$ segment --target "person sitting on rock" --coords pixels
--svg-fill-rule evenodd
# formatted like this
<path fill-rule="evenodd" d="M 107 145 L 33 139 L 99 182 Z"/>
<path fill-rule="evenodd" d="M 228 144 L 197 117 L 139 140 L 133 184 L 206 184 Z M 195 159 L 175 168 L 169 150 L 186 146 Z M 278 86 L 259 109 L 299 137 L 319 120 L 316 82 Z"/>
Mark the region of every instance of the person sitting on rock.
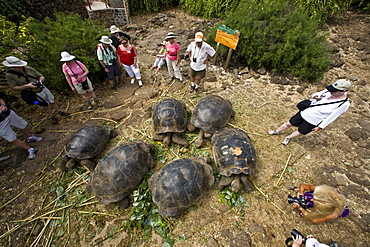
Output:
<path fill-rule="evenodd" d="M 293 203 L 293 207 L 298 209 L 301 211 L 300 214 L 303 218 L 308 220 L 314 223 L 319 223 L 323 222 L 340 217 L 345 217 L 349 215 L 349 208 L 346 204 L 346 200 L 344 196 L 336 189 L 330 186 L 326 185 L 321 185 L 317 186 L 308 184 L 301 184 L 299 187 L 294 189 L 298 194 L 298 196 L 304 196 L 305 199 L 306 209 L 305 209 L 299 204 L 295 202 Z"/>
<path fill-rule="evenodd" d="M 163 41 L 160 45 L 162 46 L 156 55 L 156 59 L 151 69 L 156 69 L 157 72 L 160 71 L 161 67 L 166 63 L 165 58 L 166 54 L 166 50 L 165 45 L 166 45 L 166 41 Z"/>
<path fill-rule="evenodd" d="M 7 106 L 4 101 L 0 97 L 0 136 L 6 140 L 14 145 L 22 148 L 28 151 L 29 155 L 28 154 L 28 159 L 34 159 L 36 156 L 37 150 L 36 148 L 32 148 L 25 143 L 21 140 L 17 139 L 16 134 L 12 129 L 12 126 L 18 129 L 27 136 L 27 142 L 39 142 L 43 140 L 43 138 L 34 136 L 26 129 L 27 123 L 23 118 L 18 116 L 15 112 L 7 108 Z"/>

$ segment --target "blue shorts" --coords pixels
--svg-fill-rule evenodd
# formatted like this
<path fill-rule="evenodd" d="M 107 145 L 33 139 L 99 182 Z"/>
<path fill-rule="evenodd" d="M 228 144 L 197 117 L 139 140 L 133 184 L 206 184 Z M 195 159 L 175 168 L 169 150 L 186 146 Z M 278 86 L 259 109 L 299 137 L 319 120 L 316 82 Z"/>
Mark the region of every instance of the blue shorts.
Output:
<path fill-rule="evenodd" d="M 117 64 L 116 63 L 110 66 L 105 66 L 108 68 L 109 72 L 107 72 L 108 78 L 110 81 L 114 81 L 114 80 L 116 76 L 120 76 L 121 74 L 121 72 Z"/>
<path fill-rule="evenodd" d="M 303 119 L 299 111 L 298 113 L 293 116 L 289 121 L 293 126 L 298 127 L 298 132 L 304 135 L 306 135 L 311 132 L 312 132 L 313 128 L 318 127 L 314 125 L 309 123 Z"/>

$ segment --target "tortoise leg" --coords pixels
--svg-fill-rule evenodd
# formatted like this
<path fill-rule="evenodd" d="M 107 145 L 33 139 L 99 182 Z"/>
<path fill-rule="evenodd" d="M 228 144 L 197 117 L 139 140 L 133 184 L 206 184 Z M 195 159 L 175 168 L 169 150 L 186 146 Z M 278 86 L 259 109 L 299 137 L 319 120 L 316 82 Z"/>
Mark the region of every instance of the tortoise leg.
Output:
<path fill-rule="evenodd" d="M 232 175 L 228 177 L 223 176 L 220 180 L 218 184 L 218 189 L 220 190 L 224 190 L 224 188 L 231 184 L 231 183 L 234 179 L 235 175 Z"/>
<path fill-rule="evenodd" d="M 129 197 L 126 197 L 121 200 L 116 202 L 116 203 L 118 206 L 119 207 L 123 209 L 126 209 L 129 205 L 130 202 Z"/>
<path fill-rule="evenodd" d="M 196 141 L 195 142 L 196 147 L 199 148 L 201 147 L 203 143 L 203 139 L 204 131 L 200 129 L 199 134 Z"/>
<path fill-rule="evenodd" d="M 166 135 L 164 134 L 154 134 L 153 136 L 153 140 L 158 141 L 163 141 L 163 139 L 164 139 Z"/>
<path fill-rule="evenodd" d="M 95 169 L 96 165 L 93 161 L 86 159 L 85 160 L 81 160 L 80 163 L 89 169 L 91 172 Z"/>
<path fill-rule="evenodd" d="M 208 139 L 210 139 L 212 137 L 212 133 L 208 133 L 204 132 L 204 137 Z"/>
<path fill-rule="evenodd" d="M 240 179 L 245 191 L 250 192 L 252 191 L 254 187 L 252 183 L 249 181 L 249 177 L 247 175 L 243 174 L 241 174 Z"/>
<path fill-rule="evenodd" d="M 66 168 L 69 169 L 73 168 L 75 166 L 76 162 L 76 158 L 71 158 L 66 164 Z"/>
<path fill-rule="evenodd" d="M 181 145 L 185 147 L 188 147 L 189 145 L 188 139 L 187 141 L 186 139 L 181 137 L 181 135 L 180 137 L 181 133 L 174 133 L 172 137 L 172 141 L 177 144 Z"/>
<path fill-rule="evenodd" d="M 66 165 L 67 163 L 70 159 L 66 154 L 62 159 L 60 165 L 60 169 L 64 172 L 66 172 L 68 169 Z"/>
<path fill-rule="evenodd" d="M 241 186 L 240 178 L 240 174 L 236 175 L 235 176 L 235 177 L 233 181 L 231 183 L 232 191 L 233 193 L 237 193 L 240 190 Z"/>
<path fill-rule="evenodd" d="M 165 147 L 168 147 L 170 145 L 172 137 L 172 133 L 167 133 L 163 140 L 163 143 Z"/>
<path fill-rule="evenodd" d="M 188 130 L 192 132 L 193 131 L 197 128 L 193 125 L 194 124 L 188 123 L 187 128 Z"/>

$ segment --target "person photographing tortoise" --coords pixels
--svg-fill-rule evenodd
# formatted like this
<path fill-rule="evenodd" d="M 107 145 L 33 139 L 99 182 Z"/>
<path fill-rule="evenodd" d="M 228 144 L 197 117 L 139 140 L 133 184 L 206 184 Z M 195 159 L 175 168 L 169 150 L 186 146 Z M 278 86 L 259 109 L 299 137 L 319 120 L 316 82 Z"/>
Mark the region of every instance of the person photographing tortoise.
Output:
<path fill-rule="evenodd" d="M 310 100 L 306 100 L 307 104 L 305 109 L 302 109 L 288 121 L 275 130 L 268 131 L 268 135 L 277 135 L 281 132 L 293 126 L 298 127 L 298 129 L 286 137 L 282 143 L 284 145 L 288 145 L 291 139 L 301 135 L 305 135 L 311 132 L 317 132 L 326 127 L 339 117 L 341 115 L 348 110 L 350 103 L 347 96 L 347 91 L 351 88 L 352 84 L 349 80 L 343 79 L 339 79 L 334 84 L 327 86 L 325 90 L 320 91 L 313 94 Z"/>
<path fill-rule="evenodd" d="M 13 90 L 21 92 L 21 96 L 26 102 L 26 103 L 31 105 L 36 104 L 41 106 L 45 112 L 51 116 L 52 124 L 56 124 L 58 120 L 54 115 L 52 111 L 49 106 L 53 107 L 61 116 L 67 116 L 71 114 L 62 111 L 54 100 L 54 96 L 51 92 L 43 83 L 45 77 L 40 73 L 31 67 L 27 66 L 27 62 L 13 56 L 9 56 L 2 63 L 6 66 L 10 68 L 6 74 L 6 78 L 9 85 Z"/>

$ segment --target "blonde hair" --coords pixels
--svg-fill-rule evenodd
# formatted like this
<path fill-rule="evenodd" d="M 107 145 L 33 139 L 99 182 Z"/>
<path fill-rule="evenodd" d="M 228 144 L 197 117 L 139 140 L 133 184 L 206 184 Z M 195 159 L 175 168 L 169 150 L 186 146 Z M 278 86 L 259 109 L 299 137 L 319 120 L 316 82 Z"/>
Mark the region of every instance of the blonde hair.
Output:
<path fill-rule="evenodd" d="M 336 213 L 338 217 L 343 211 L 346 205 L 346 198 L 341 194 L 334 188 L 330 186 L 326 185 L 320 185 L 315 188 L 313 195 L 314 201 L 314 206 L 310 212 L 305 215 L 305 219 L 312 221 L 312 220 L 324 217 Z"/>

